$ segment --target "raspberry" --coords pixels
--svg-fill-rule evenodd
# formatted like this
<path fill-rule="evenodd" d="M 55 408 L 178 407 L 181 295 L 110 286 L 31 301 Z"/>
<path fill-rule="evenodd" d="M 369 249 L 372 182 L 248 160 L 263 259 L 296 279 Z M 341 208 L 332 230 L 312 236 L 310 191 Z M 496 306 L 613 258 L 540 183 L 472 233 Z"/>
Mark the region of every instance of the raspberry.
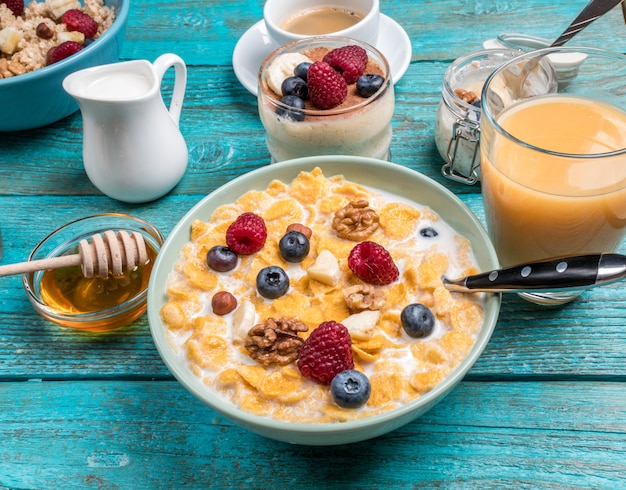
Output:
<path fill-rule="evenodd" d="M 334 321 L 329 321 L 321 324 L 313 331 L 300 348 L 297 364 L 303 376 L 313 381 L 326 385 L 330 384 L 333 378 L 339 373 L 354 367 L 351 345 L 351 339 L 347 328 L 341 324 Z"/>
<path fill-rule="evenodd" d="M 340 73 L 348 84 L 356 82 L 359 77 L 364 74 L 368 60 L 367 52 L 359 46 L 351 45 L 333 49 L 324 56 L 323 61 L 327 63 L 334 69 Z"/>
<path fill-rule="evenodd" d="M 97 33 L 98 25 L 92 17 L 85 13 L 77 9 L 70 9 L 63 14 L 61 20 L 66 26 L 69 31 L 77 31 L 83 33 L 86 38 L 94 38 Z"/>
<path fill-rule="evenodd" d="M 347 85 L 343 77 L 326 62 L 321 61 L 313 63 L 309 69 L 308 76 L 308 83 L 309 99 L 314 106 L 320 109 L 329 109 L 343 102 L 347 95 Z"/>
<path fill-rule="evenodd" d="M 244 212 L 227 228 L 226 237 L 227 246 L 236 253 L 240 255 L 249 255 L 258 251 L 264 246 L 267 236 L 267 230 L 263 218 L 251 212 Z"/>
<path fill-rule="evenodd" d="M 51 48 L 47 54 L 46 60 L 48 65 L 55 63 L 64 59 L 74 54 L 83 49 L 83 45 L 79 43 L 72 41 L 65 41 L 59 45 Z"/>
<path fill-rule="evenodd" d="M 0 0 L 0 4 L 5 4 L 15 17 L 21 16 L 24 12 L 24 0 Z"/>
<path fill-rule="evenodd" d="M 364 282 L 376 285 L 387 285 L 398 279 L 399 272 L 389 252 L 382 246 L 374 242 L 369 241 L 365 241 L 356 245 L 349 254 L 348 261 L 348 266 L 355 275 Z"/>

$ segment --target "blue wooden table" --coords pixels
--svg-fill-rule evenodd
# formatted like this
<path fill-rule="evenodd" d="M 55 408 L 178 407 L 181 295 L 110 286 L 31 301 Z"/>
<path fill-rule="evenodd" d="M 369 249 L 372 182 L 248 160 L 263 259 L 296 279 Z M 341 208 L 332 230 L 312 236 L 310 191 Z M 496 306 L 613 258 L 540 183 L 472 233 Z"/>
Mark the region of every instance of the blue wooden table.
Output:
<path fill-rule="evenodd" d="M 348 446 L 307 448 L 278 443 L 250 433 L 230 423 L 192 397 L 171 376 L 154 348 L 145 316 L 112 334 L 89 334 L 62 328 L 42 319 L 30 307 L 18 277 L 0 278 L 0 489 L 79 488 L 418 488 L 626 488 L 626 290 L 623 283 L 588 291 L 574 303 L 561 308 L 539 308 L 507 294 L 496 330 L 483 356 L 457 388 L 445 400 L 420 419 L 384 437 Z M 23 261 L 37 242 L 62 223 L 91 214 L 114 211 L 135 214 L 153 222 L 166 234 L 200 198 L 233 178 L 270 162 L 254 98 L 240 85 L 232 69 L 231 56 L 238 38 L 261 18 L 262 1 L 133 0 L 122 59 L 154 59 L 163 52 L 175 52 L 189 64 L 189 82 L 180 125 L 189 147 L 190 163 L 185 177 L 170 195 L 146 205 L 125 205 L 100 194 L 89 181 L 82 166 L 82 123 L 79 113 L 40 130 L 0 134 L 0 229 L 4 238 L 3 263 Z M 392 160 L 421 172 L 449 187 L 482 219 L 481 189 L 453 182 L 440 175 L 441 162 L 433 142 L 433 127 L 444 71 L 453 59 L 480 48 L 483 40 L 503 32 L 522 32 L 553 38 L 562 31 L 587 0 L 560 2 L 549 0 L 439 0 L 435 1 L 381 0 L 382 12 L 401 23 L 411 39 L 413 56 L 405 76 L 397 83 Z M 581 33 L 576 42 L 626 51 L 626 27 L 619 7 Z"/>

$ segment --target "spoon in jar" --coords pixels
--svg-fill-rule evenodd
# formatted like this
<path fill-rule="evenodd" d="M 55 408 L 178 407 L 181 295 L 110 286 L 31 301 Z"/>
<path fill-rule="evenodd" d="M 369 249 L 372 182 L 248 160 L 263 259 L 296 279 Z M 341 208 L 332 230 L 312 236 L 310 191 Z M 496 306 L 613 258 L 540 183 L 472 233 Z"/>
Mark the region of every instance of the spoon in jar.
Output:
<path fill-rule="evenodd" d="M 591 0 L 568 27 L 551 45 L 551 47 L 558 47 L 563 45 L 590 24 L 605 14 L 624 0 Z"/>
<path fill-rule="evenodd" d="M 578 290 L 612 283 L 626 277 L 626 255 L 614 253 L 595 254 L 563 257 L 528 263 L 481 273 L 456 279 L 442 278 L 444 287 L 453 292 L 469 293 L 480 292 L 540 292 Z"/>
<path fill-rule="evenodd" d="M 108 230 L 101 235 L 97 234 L 93 235 L 90 244 L 85 238 L 78 243 L 78 254 L 67 255 L 0 266 L 0 276 L 5 276 L 23 273 L 80 265 L 84 276 L 89 279 L 96 274 L 102 278 L 107 278 L 110 273 L 117 277 L 124 272 L 146 263 L 148 259 L 148 254 L 145 240 L 142 234 L 138 232 L 128 232 L 122 229 L 116 235 L 114 231 Z"/>
<path fill-rule="evenodd" d="M 502 100 L 518 100 L 535 94 L 538 89 L 547 93 L 554 92 L 558 81 L 563 82 L 574 78 L 578 72 L 577 66 L 582 60 L 574 64 L 575 68 L 567 71 L 560 70 L 558 73 L 549 67 L 545 68 L 545 73 L 539 72 L 538 68 L 543 57 L 537 56 L 529 60 L 522 66 L 515 64 L 510 67 L 508 72 L 502 74 L 505 83 L 498 90 L 498 92 L 491 95 Z M 556 40 L 549 47 L 561 47 L 590 24 L 605 14 L 624 0 L 591 0 Z"/>

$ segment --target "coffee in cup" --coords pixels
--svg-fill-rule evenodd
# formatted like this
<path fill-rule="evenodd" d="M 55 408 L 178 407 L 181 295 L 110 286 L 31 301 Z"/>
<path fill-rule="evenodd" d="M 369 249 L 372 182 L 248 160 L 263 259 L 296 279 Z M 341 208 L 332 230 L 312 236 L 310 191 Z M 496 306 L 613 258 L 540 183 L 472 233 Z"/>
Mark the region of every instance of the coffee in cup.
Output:
<path fill-rule="evenodd" d="M 325 0 L 296 0 L 287 2 L 283 0 L 267 0 L 264 7 L 264 21 L 269 34 L 279 45 L 312 36 L 328 35 L 348 37 L 374 45 L 378 39 L 380 10 L 379 9 L 379 0 L 336 0 L 332 2 Z"/>

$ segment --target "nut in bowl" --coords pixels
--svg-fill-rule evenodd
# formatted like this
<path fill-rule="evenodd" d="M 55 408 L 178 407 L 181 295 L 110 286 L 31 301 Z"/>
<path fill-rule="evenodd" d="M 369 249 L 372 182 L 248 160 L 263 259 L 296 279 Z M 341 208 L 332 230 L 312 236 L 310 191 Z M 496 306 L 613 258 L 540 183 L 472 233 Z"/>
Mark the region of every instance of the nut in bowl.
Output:
<path fill-rule="evenodd" d="M 391 122 L 394 110 L 394 91 L 389 65 L 384 55 L 371 45 L 348 38 L 334 37 L 306 38 L 283 46 L 268 56 L 262 64 L 259 73 L 258 107 L 261 120 L 266 130 L 266 143 L 274 162 L 314 155 L 353 155 L 388 160 L 392 134 Z"/>
<path fill-rule="evenodd" d="M 487 344 L 499 313 L 500 296 L 447 294 L 439 277 L 446 271 L 483 270 L 497 266 L 497 258 L 482 226 L 467 208 L 445 188 L 411 170 L 385 161 L 349 156 L 321 156 L 281 162 L 244 175 L 208 196 L 189 212 L 173 230 L 158 257 L 149 286 L 148 315 L 154 342 L 170 371 L 195 396 L 237 424 L 270 438 L 293 443 L 312 445 L 343 444 L 376 437 L 408 423 L 432 407 L 461 380 Z"/>
<path fill-rule="evenodd" d="M 77 111 L 79 105 L 62 89 L 62 83 L 66 76 L 81 69 L 117 61 L 124 40 L 129 8 L 129 0 L 88 0 L 84 4 L 74 0 L 39 0 L 28 4 L 23 12 L 16 15 L 4 5 L 0 5 L 0 106 L 3 112 L 0 121 L 0 132 L 38 128 L 55 122 Z M 90 26 L 83 27 L 85 17 L 78 18 L 78 13 L 88 15 Z M 94 22 L 98 30 L 93 34 Z"/>
<path fill-rule="evenodd" d="M 78 265 L 23 274 L 23 285 L 29 300 L 37 312 L 45 318 L 60 325 L 90 332 L 104 332 L 119 328 L 138 318 L 146 309 L 147 285 L 157 255 L 164 240 L 158 229 L 144 219 L 124 214 L 100 214 L 73 221 L 55 230 L 37 245 L 29 257 L 29 261 L 41 260 L 77 254 L 82 240 L 92 241 L 94 236 L 114 230 L 118 235 L 123 232 L 141 234 L 148 258 L 141 265 L 125 268 L 120 274 L 111 272 L 102 277 L 96 274 L 88 274 Z"/>

